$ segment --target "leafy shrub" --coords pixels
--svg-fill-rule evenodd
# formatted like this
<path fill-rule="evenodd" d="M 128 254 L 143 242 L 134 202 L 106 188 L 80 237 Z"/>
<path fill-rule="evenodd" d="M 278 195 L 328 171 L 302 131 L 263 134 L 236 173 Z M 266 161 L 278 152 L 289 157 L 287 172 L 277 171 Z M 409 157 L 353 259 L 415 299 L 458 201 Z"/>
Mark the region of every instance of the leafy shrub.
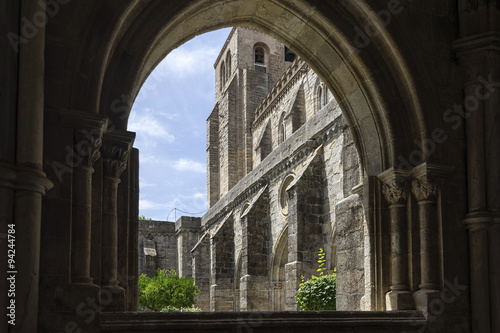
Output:
<path fill-rule="evenodd" d="M 195 298 L 199 292 L 199 288 L 195 286 L 192 278 L 180 278 L 177 274 L 174 269 L 168 271 L 157 269 L 155 277 L 151 278 L 143 274 L 139 277 L 139 308 L 144 310 L 147 309 L 154 311 L 161 311 L 162 309 L 181 308 L 191 307 L 195 302 Z"/>
<path fill-rule="evenodd" d="M 307 311 L 328 310 L 336 310 L 336 275 L 335 271 L 332 275 L 324 275 L 325 265 L 326 260 L 324 259 L 325 254 L 322 248 L 321 248 L 318 254 L 319 258 L 318 262 L 319 264 L 318 272 L 321 272 L 319 277 L 313 275 L 309 280 L 304 282 L 304 278 L 302 275 L 302 282 L 296 296 L 297 303 L 302 309 Z"/>

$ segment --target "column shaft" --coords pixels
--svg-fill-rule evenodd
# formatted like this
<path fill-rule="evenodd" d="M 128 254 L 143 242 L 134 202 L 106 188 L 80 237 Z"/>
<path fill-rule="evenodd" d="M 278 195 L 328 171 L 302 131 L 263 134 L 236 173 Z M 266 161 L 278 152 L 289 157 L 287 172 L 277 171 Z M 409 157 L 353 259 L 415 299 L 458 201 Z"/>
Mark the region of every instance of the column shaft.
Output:
<path fill-rule="evenodd" d="M 492 314 L 500 314 L 500 226 L 499 228 L 500 221 L 495 221 L 495 226 L 489 228 L 489 263 L 490 285 L 489 295 L 491 295 L 490 302 L 491 309 L 490 310 Z M 491 332 L 500 332 L 500 315 L 493 315 L 491 318 Z"/>
<path fill-rule="evenodd" d="M 29 39 L 29 43 L 21 44 L 19 52 L 17 123 L 16 158 L 17 169 L 17 187 L 15 197 L 14 219 L 16 227 L 16 269 L 18 273 L 16 281 L 16 325 L 10 327 L 11 332 L 36 332 L 38 323 L 39 273 L 41 217 L 42 197 L 52 184 L 46 179 L 45 174 L 41 172 L 43 163 L 43 130 L 44 108 L 44 74 L 45 26 L 40 26 L 35 36 Z M 45 0 L 35 1 L 21 1 L 21 10 L 20 17 L 32 18 L 35 14 L 44 13 L 45 9 Z"/>
<path fill-rule="evenodd" d="M 434 290 L 438 290 L 439 264 L 438 266 L 439 254 L 439 245 L 437 215 L 436 205 L 434 201 L 426 200 L 419 202 L 419 213 L 420 235 L 420 246 L 421 280 L 419 286 L 420 289 Z"/>
<path fill-rule="evenodd" d="M 92 283 L 92 279 L 90 275 L 91 249 L 91 201 L 92 179 L 93 167 L 82 165 L 73 169 L 73 210 L 72 233 L 72 249 L 71 256 L 72 264 L 71 269 L 72 283 Z"/>
<path fill-rule="evenodd" d="M 466 119 L 467 143 L 467 151 L 468 187 L 469 213 L 486 211 L 485 163 L 484 120 L 482 102 L 475 112 L 470 112 L 470 116 Z M 469 83 L 464 90 L 465 96 L 475 96 L 476 89 L 480 89 L 480 83 L 476 81 L 473 83 Z"/>
<path fill-rule="evenodd" d="M 406 214 L 406 205 L 390 205 L 391 226 L 390 230 L 391 234 L 391 257 L 392 269 L 390 289 L 396 291 L 407 291 L 409 286 L 408 279 L 408 250 L 407 246 L 408 242 Z"/>
<path fill-rule="evenodd" d="M 474 328 L 474 332 L 490 332 L 489 301 L 490 292 L 489 287 L 488 264 L 488 233 L 486 227 L 474 227 L 469 229 L 471 284 L 473 292 L 471 293 L 472 309 L 472 327 Z"/>
<path fill-rule="evenodd" d="M 102 260 L 101 264 L 102 268 L 102 285 L 115 286 L 118 284 L 117 276 L 118 266 L 118 236 L 117 213 L 117 192 L 120 179 L 115 177 L 105 176 L 103 184 L 103 209 L 102 232 L 103 236 L 102 241 Z"/>

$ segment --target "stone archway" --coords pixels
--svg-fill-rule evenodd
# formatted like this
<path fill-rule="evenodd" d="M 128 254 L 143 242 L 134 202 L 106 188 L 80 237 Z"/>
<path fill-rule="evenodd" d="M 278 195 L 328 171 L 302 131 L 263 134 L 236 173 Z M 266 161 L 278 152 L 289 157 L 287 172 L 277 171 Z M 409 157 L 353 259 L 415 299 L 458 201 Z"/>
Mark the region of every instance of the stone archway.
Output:
<path fill-rule="evenodd" d="M 293 48 L 315 70 L 332 92 L 339 103 L 352 132 L 360 157 L 364 177 L 377 175 L 396 164 L 400 155 L 406 156 L 415 148 L 415 139 L 425 138 L 427 130 L 421 115 L 421 106 L 406 62 L 399 49 L 393 46 L 395 42 L 379 22 L 374 25 L 378 32 L 374 38 L 378 42 L 388 46 L 384 49 L 369 47 L 360 49 L 352 36 L 352 26 L 363 25 L 362 21 L 372 19 L 367 16 L 368 8 L 362 2 L 312 6 L 306 1 L 297 1 L 292 7 L 286 2 L 259 3 L 247 6 L 241 1 L 202 1 L 175 8 L 156 3 L 150 5 L 147 10 L 138 14 L 122 39 L 110 41 L 117 51 L 108 59 L 109 63 L 103 76 L 101 93 L 97 102 L 102 115 L 110 118 L 110 122 L 120 130 L 126 129 L 130 105 L 148 75 L 170 50 L 196 35 L 222 26 L 247 25 L 264 31 Z M 373 296 L 369 308 L 383 310 L 385 306 L 384 296 L 388 289 L 389 281 L 384 281 L 378 289 L 378 294 Z M 373 249 L 374 237 L 373 232 L 366 237 L 366 248 Z M 328 12 L 330 17 L 337 17 L 336 21 L 323 19 L 323 12 Z M 384 180 L 389 182 L 397 177 L 393 175 Z M 120 110 L 112 109 L 113 105 L 121 105 Z M 150 38 L 146 39 L 139 37 L 149 34 Z M 424 148 L 422 159 L 424 161 L 426 153 Z M 367 261 L 371 266 L 376 260 Z"/>
<path fill-rule="evenodd" d="M 116 195 L 117 177 L 112 166 L 127 167 L 118 188 L 120 205 L 132 201 L 127 191 L 135 186 L 130 175 L 137 157 L 127 159 L 133 135 L 125 133 L 131 105 L 142 84 L 158 62 L 175 47 L 198 34 L 226 26 L 249 25 L 265 31 L 291 47 L 318 73 L 340 103 L 353 134 L 363 165 L 363 201 L 367 212 L 365 274 L 372 276 L 378 299 L 370 303 L 369 309 L 385 310 L 388 272 L 408 269 L 397 260 L 395 265 L 389 257 L 391 242 L 390 228 L 397 228 L 406 215 L 405 205 L 411 195 L 404 183 L 419 178 L 413 184 L 419 203 L 420 216 L 440 214 L 445 218 L 431 220 L 432 225 L 438 226 L 441 258 L 438 288 L 443 288 L 443 280 L 458 277 L 468 284 L 469 264 L 467 258 L 468 244 L 460 223 L 467 209 L 466 164 L 464 142 L 469 139 L 471 153 L 483 145 L 485 138 L 454 131 L 441 119 L 442 111 L 462 96 L 461 87 L 454 86 L 456 61 L 450 45 L 457 36 L 467 37 L 475 32 L 458 31 L 456 7 L 469 6 L 444 0 L 423 4 L 405 3 L 408 13 L 393 17 L 391 25 L 375 14 L 388 8 L 386 1 L 246 1 L 133 1 L 108 2 L 90 1 L 69 3 L 21 50 L 22 57 L 8 55 L 6 78 L 17 86 L 17 78 L 24 78 L 13 98 L 7 98 L 8 121 L 0 123 L 1 128 L 18 128 L 1 131 L 9 145 L 6 156 L 6 185 L 1 187 L 7 199 L 0 202 L 9 222 L 14 221 L 34 232 L 19 237 L 23 244 L 30 244 L 34 251 L 19 254 L 20 268 L 34 273 L 31 278 L 18 281 L 19 291 L 26 290 L 18 299 L 26 299 L 28 314 L 19 311 L 19 318 L 36 327 L 40 272 L 40 299 L 56 301 L 39 308 L 41 325 L 50 326 L 59 313 L 46 311 L 61 303 L 60 285 L 79 293 L 77 286 L 71 284 L 71 265 L 55 265 L 51 263 L 56 253 L 58 263 L 71 262 L 72 234 L 83 230 L 86 236 L 77 261 L 85 264 L 82 282 L 88 280 L 89 251 L 99 258 L 100 235 L 93 235 L 90 247 L 89 225 L 100 226 L 103 220 L 121 228 L 136 208 L 114 214 L 118 205 L 110 197 Z M 94 175 L 89 175 L 95 155 L 85 159 L 85 168 L 66 173 L 62 183 L 52 169 L 51 162 L 64 162 L 67 146 L 71 150 L 78 142 L 75 133 L 83 127 L 97 129 L 98 139 L 90 150 L 105 153 L 108 164 L 96 166 Z M 448 182 L 429 197 L 419 190 L 428 185 L 426 176 L 433 173 L 440 179 L 447 170 L 424 164 L 412 174 L 388 169 L 401 167 L 399 156 L 411 156 L 415 149 L 421 153 L 421 161 L 459 165 Z M 489 302 L 487 274 L 472 273 L 474 288 L 475 319 L 480 324 L 489 322 L 490 308 L 478 306 Z M 489 229 L 480 216 L 469 221 L 472 243 L 479 244 L 478 253 L 488 253 L 486 238 Z M 424 144 L 432 129 L 444 128 L 453 140 L 437 146 L 431 160 L 429 146 Z M 20 5 L 12 4 L 16 12 L 7 29 L 20 32 L 19 18 L 39 12 L 39 7 L 19 9 Z M 471 198 L 480 193 L 485 194 L 484 183 L 489 177 L 470 172 Z M 469 300 L 464 296 L 455 304 L 447 306 L 447 311 L 467 309 L 455 312 L 469 320 Z M 364 45 L 356 44 L 356 29 L 369 25 L 374 36 Z M 466 40 L 454 46 L 462 51 L 461 60 L 467 64 L 470 49 L 480 48 Z M 95 207 L 101 205 L 105 197 L 111 209 L 106 219 L 93 218 L 103 212 Z M 88 203 L 94 203 L 91 216 L 84 214 L 72 216 L 72 208 L 81 207 L 90 209 Z M 412 266 L 437 267 L 428 254 L 420 264 L 414 255 Z M 420 275 L 428 280 L 437 278 L 426 272 L 411 271 L 417 289 Z M 107 149 L 101 149 L 99 140 L 108 126 L 117 135 L 106 135 Z M 432 70 L 429 54 L 441 54 L 439 70 Z M 420 38 L 435 36 L 435 44 L 422 50 Z M 427 233 L 412 229 L 414 244 Z M 472 213 L 486 209 L 473 201 L 469 209 Z M 47 177 L 55 183 L 54 190 L 41 200 L 50 186 Z M 497 125 L 488 122 L 485 133 L 493 133 Z M 101 270 L 92 266 L 90 275 L 100 277 Z M 436 29 L 434 13 L 443 13 Z M 425 244 L 439 244 L 435 238 L 425 238 Z M 120 266 L 126 254 L 125 249 L 119 249 Z M 107 193 L 103 193 L 103 175 L 107 176 Z M 86 294 L 97 297 L 99 286 Z M 495 176 L 495 162 L 486 168 Z M 488 101 L 489 110 L 495 110 L 495 102 Z M 29 102 L 16 108 L 17 100 Z M 90 179 L 95 190 L 86 188 Z M 38 269 L 38 248 L 42 270 Z M 81 203 L 71 194 L 80 194 Z M 470 84 L 468 91 L 473 92 L 476 86 Z M 390 208 L 381 195 L 386 194 Z M 375 253 L 384 254 L 374 261 Z M 477 15 L 467 9 L 465 15 Z M 471 260 L 486 256 L 473 255 Z M 437 285 L 433 281 L 422 286 Z M 474 123 L 484 123 L 479 117 Z M 106 244 L 115 251 L 114 244 Z"/>

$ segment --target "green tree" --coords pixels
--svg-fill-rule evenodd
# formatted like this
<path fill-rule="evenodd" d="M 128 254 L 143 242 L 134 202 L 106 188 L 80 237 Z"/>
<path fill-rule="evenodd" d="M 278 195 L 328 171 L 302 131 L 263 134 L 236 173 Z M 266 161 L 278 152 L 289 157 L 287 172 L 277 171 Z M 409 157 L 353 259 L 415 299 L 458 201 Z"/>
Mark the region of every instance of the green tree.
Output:
<path fill-rule="evenodd" d="M 141 215 L 137 218 L 140 220 L 152 220 L 152 218 L 147 218 L 143 215 Z"/>
<path fill-rule="evenodd" d="M 169 271 L 157 269 L 155 277 L 151 278 L 143 274 L 139 277 L 139 305 L 140 309 L 146 309 L 155 311 L 159 311 L 165 308 L 183 308 L 190 307 L 195 303 L 195 299 L 200 291 L 198 287 L 194 285 L 194 280 L 191 278 L 180 278 L 173 268 Z"/>
<path fill-rule="evenodd" d="M 332 310 L 336 310 L 336 271 L 331 275 L 324 275 L 324 271 L 326 270 L 325 263 L 325 253 L 321 247 L 318 255 L 319 259 L 318 261 L 319 267 L 317 271 L 321 273 L 319 277 L 313 275 L 310 280 L 304 281 L 304 277 L 302 276 L 302 282 L 296 295 L 297 304 L 305 311 Z"/>

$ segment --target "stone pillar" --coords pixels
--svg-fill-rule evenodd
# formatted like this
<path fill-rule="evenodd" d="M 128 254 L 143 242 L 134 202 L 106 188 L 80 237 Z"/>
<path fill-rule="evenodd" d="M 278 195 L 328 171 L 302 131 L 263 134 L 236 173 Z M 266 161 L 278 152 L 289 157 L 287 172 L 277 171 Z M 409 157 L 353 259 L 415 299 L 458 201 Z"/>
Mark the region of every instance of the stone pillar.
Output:
<path fill-rule="evenodd" d="M 234 220 L 231 212 L 229 216 L 223 221 L 215 232 L 211 239 L 211 276 L 210 299 L 210 311 L 233 311 L 234 307 L 234 295 L 233 290 L 235 269 L 234 248 Z"/>
<path fill-rule="evenodd" d="M 382 190 L 385 198 L 389 205 L 390 217 L 391 258 L 391 277 L 390 290 L 386 295 L 386 310 L 408 310 L 414 308 L 412 294 L 409 289 L 408 254 L 408 228 L 407 205 L 409 186 L 409 172 L 401 170 L 389 169 L 378 176 L 383 183 Z"/>
<path fill-rule="evenodd" d="M 247 209 L 243 213 L 241 217 L 242 233 L 242 276 L 240 280 L 241 302 L 240 307 L 241 311 L 262 311 L 269 310 L 269 269 L 270 241 L 269 237 L 270 227 L 269 197 L 266 186 L 258 193 L 256 197 Z"/>
<path fill-rule="evenodd" d="M 310 165 L 286 188 L 288 196 L 288 247 L 289 253 L 288 262 L 285 266 L 286 292 L 286 302 L 285 311 L 292 311 L 299 310 L 295 297 L 297 291 L 301 282 L 301 275 L 308 279 L 313 274 L 315 274 L 318 266 L 317 261 L 317 254 L 322 245 L 322 196 L 321 169 Z"/>
<path fill-rule="evenodd" d="M 175 232 L 177 243 L 178 266 L 177 271 L 180 277 L 186 277 L 191 278 L 193 270 L 192 267 L 192 262 L 191 249 L 197 244 L 201 223 L 201 218 L 195 217 L 181 216 L 175 223 Z"/>
<path fill-rule="evenodd" d="M 112 295 L 111 301 L 105 301 L 109 303 L 102 308 L 106 311 L 124 311 L 125 301 L 124 289 L 118 286 L 119 282 L 117 278 L 118 266 L 118 246 L 117 203 L 118 185 L 120 182 L 120 175 L 126 168 L 130 151 L 135 137 L 134 133 L 128 132 L 122 133 L 114 132 L 104 134 L 102 151 L 104 176 L 103 183 L 103 202 L 102 235 L 101 281 L 102 289 L 108 291 L 108 295 Z"/>
<path fill-rule="evenodd" d="M 500 53 L 498 49 L 499 32 L 487 31 L 490 25 L 479 25 L 478 22 L 484 22 L 484 17 L 488 17 L 492 20 L 498 20 L 500 13 L 496 7 L 492 6 L 487 7 L 488 2 L 475 4 L 482 9 L 472 11 L 460 5 L 461 39 L 455 41 L 453 45 L 464 75 L 464 100 L 460 112 L 466 123 L 468 191 L 468 213 L 463 221 L 469 232 L 471 287 L 472 325 L 474 332 L 493 332 L 500 331 L 500 301 L 500 279 L 498 275 L 500 260 L 498 245 L 500 236 L 496 230 L 500 212 L 500 161 L 498 154 L 500 123 L 498 112 L 500 105 Z"/>
<path fill-rule="evenodd" d="M 419 286 L 420 290 L 433 291 L 437 291 L 439 287 L 439 245 L 440 244 L 436 202 L 437 198 L 437 187 L 433 180 L 430 179 L 426 174 L 412 180 L 412 191 L 418 203 L 419 209 L 420 245 L 420 282 Z"/>
<path fill-rule="evenodd" d="M 217 103 L 207 120 L 207 146 L 206 150 L 207 154 L 207 201 L 209 207 L 213 206 L 220 198 L 220 170 L 219 151 L 220 147 L 219 136 L 219 104 Z"/>
<path fill-rule="evenodd" d="M 38 324 L 39 278 L 40 240 L 42 204 L 42 198 L 53 185 L 42 171 L 43 161 L 43 130 L 44 108 L 44 75 L 45 25 L 38 28 L 36 35 L 29 39 L 29 43 L 21 43 L 19 47 L 18 88 L 17 100 L 16 179 L 16 189 L 14 199 L 14 218 L 16 233 L 16 264 L 15 268 L 17 272 L 16 287 L 16 325 L 10 327 L 10 332 L 36 332 Z M 31 17 L 45 12 L 45 0 L 37 2 L 29 1 L 21 1 L 20 10 L 20 17 Z"/>
<path fill-rule="evenodd" d="M 95 162 L 100 158 L 100 149 L 102 142 L 102 134 L 107 125 L 107 121 L 90 115 L 80 114 L 73 112 L 66 112 L 63 117 L 70 116 L 64 122 L 75 127 L 74 134 L 74 145 L 73 149 L 75 162 L 73 170 L 72 203 L 72 222 L 71 227 L 72 231 L 71 254 L 71 282 L 74 284 L 92 284 L 93 280 L 90 275 L 91 251 L 92 197 L 92 175 L 94 171 L 93 166 Z"/>
<path fill-rule="evenodd" d="M 201 290 L 196 299 L 196 306 L 202 309 L 202 311 L 210 311 L 210 269 L 211 265 L 210 252 L 210 238 L 208 234 L 205 234 L 198 242 L 191 251 L 192 257 L 192 267 L 193 271 L 192 276 L 193 276 L 195 285 Z"/>

